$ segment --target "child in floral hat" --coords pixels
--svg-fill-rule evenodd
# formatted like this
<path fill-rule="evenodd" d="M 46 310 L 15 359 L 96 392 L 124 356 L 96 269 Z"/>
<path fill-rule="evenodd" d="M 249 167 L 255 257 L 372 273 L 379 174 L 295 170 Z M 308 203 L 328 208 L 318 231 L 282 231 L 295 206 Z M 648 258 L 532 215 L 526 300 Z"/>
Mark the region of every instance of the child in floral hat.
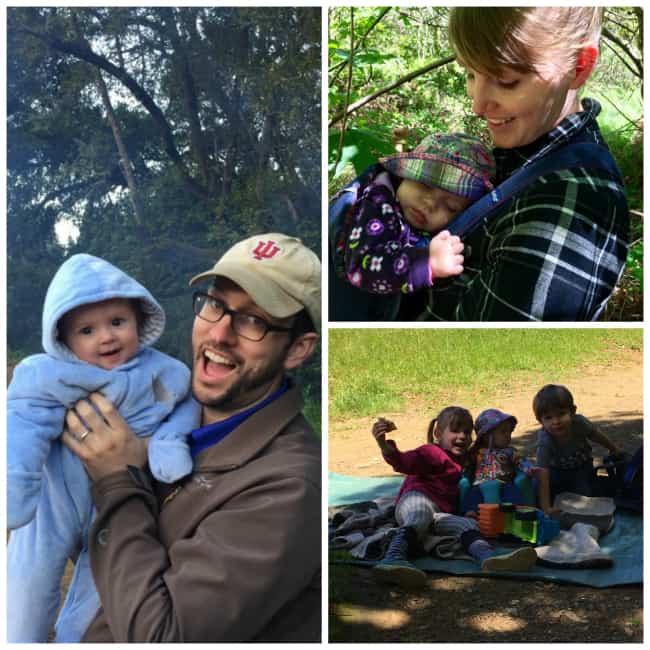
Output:
<path fill-rule="evenodd" d="M 510 486 L 514 483 L 518 470 L 530 477 L 535 473 L 535 469 L 530 461 L 521 457 L 511 445 L 511 437 L 518 420 L 513 416 L 496 409 L 487 409 L 480 413 L 475 422 L 476 440 L 469 452 L 470 460 L 469 464 L 472 482 L 472 486 L 478 486 L 485 482 L 497 480 L 503 483 L 505 488 Z M 502 500 L 506 501 L 510 500 L 508 492 Z M 470 516 L 474 509 L 466 512 L 466 516 Z M 466 508 L 470 505 L 465 503 Z"/>
<path fill-rule="evenodd" d="M 522 460 L 514 448 L 510 446 L 512 433 L 516 427 L 517 419 L 513 416 L 496 409 L 487 409 L 478 416 L 475 425 L 477 437 L 472 450 L 475 467 L 473 484 L 477 485 L 490 480 L 500 480 L 507 484 L 512 481 Z"/>
<path fill-rule="evenodd" d="M 395 316 L 399 303 L 399 295 L 430 287 L 436 279 L 460 274 L 463 270 L 462 244 L 459 238 L 443 229 L 452 219 L 493 188 L 492 182 L 495 172 L 495 162 L 488 148 L 475 137 L 459 133 L 450 135 L 436 134 L 428 136 L 411 152 L 392 155 L 379 160 L 379 170 L 357 194 L 357 199 L 348 212 L 335 243 L 335 272 L 351 285 L 371 294 L 398 297 L 391 302 Z M 390 318 L 390 308 L 385 317 Z"/>

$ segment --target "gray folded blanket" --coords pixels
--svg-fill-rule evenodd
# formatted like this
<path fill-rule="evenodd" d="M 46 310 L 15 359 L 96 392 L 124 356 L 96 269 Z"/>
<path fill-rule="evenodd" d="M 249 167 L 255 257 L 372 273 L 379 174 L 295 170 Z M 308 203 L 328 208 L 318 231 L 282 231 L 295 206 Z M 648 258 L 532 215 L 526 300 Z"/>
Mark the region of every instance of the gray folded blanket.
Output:
<path fill-rule="evenodd" d="M 351 556 L 361 560 L 376 561 L 381 560 L 394 534 L 399 528 L 394 518 L 395 499 L 390 497 L 329 509 L 329 550 L 347 550 Z M 428 533 L 421 542 L 423 549 L 427 554 L 440 559 L 471 559 L 464 551 L 458 538 Z"/>

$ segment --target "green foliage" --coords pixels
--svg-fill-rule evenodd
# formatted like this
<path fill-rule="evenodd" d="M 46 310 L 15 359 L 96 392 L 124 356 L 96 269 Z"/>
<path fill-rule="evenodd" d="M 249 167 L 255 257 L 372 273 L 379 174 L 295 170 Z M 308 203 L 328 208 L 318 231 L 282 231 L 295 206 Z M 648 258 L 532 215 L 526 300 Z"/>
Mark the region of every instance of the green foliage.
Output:
<path fill-rule="evenodd" d="M 498 391 L 506 391 L 531 381 L 543 383 L 566 383 L 583 363 L 615 360 L 618 352 L 627 349 L 642 350 L 643 332 L 638 329 L 335 329 L 329 333 L 329 413 L 332 418 L 355 417 L 402 410 L 408 399 L 425 400 L 433 410 L 444 407 L 451 391 L 460 386 L 468 394 L 494 395 Z"/>
<path fill-rule="evenodd" d="M 342 174 L 348 165 L 352 165 L 357 173 L 361 173 L 366 167 L 375 162 L 379 157 L 391 154 L 394 150 L 389 141 L 389 133 L 384 131 L 383 138 L 379 137 L 377 130 L 372 130 L 349 128 L 344 134 L 342 146 L 342 154 L 334 176 Z M 339 146 L 340 132 L 333 129 L 330 133 L 329 144 L 329 160 L 335 160 L 336 150 Z"/>
<path fill-rule="evenodd" d="M 643 241 L 640 241 L 630 248 L 627 265 L 629 271 L 633 278 L 637 280 L 639 283 L 641 291 L 643 291 Z"/>
<path fill-rule="evenodd" d="M 627 192 L 629 208 L 639 210 L 643 210 L 643 156 L 642 135 L 638 128 L 637 122 L 643 114 L 643 103 L 638 87 L 630 88 L 612 86 L 608 87 L 604 85 L 603 78 L 597 75 L 593 87 L 584 93 L 599 101 L 603 108 L 598 120 L 603 135 L 622 172 Z"/>

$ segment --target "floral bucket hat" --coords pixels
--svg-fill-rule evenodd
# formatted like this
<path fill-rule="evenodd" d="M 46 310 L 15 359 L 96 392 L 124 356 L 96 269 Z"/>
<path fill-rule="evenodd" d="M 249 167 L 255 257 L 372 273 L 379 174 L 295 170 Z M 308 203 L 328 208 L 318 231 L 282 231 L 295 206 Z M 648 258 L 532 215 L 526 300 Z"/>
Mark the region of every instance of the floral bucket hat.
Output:
<path fill-rule="evenodd" d="M 511 421 L 514 429 L 517 423 L 516 417 L 496 409 L 487 409 L 480 413 L 475 422 L 475 428 L 477 435 L 477 442 L 484 436 L 492 431 L 492 430 L 503 422 L 507 421 Z"/>
<path fill-rule="evenodd" d="M 435 134 L 428 136 L 411 152 L 396 154 L 379 159 L 380 164 L 388 171 L 401 178 L 411 180 L 455 194 L 472 200 L 476 200 L 494 189 L 492 182 L 496 172 L 495 161 L 489 149 L 476 137 L 461 133 L 454 134 Z"/>

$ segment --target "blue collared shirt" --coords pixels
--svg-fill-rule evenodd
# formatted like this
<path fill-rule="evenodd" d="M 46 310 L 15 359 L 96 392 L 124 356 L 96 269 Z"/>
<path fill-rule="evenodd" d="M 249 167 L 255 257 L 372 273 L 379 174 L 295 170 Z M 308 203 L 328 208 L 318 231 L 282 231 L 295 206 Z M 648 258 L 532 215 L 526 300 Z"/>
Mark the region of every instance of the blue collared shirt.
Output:
<path fill-rule="evenodd" d="M 271 395 L 259 403 L 242 412 L 236 414 L 224 420 L 193 430 L 190 434 L 189 444 L 192 457 L 195 457 L 200 451 L 218 443 L 222 440 L 238 426 L 249 417 L 253 414 L 266 406 L 288 390 L 289 386 L 289 382 L 285 379 L 280 388 Z"/>

